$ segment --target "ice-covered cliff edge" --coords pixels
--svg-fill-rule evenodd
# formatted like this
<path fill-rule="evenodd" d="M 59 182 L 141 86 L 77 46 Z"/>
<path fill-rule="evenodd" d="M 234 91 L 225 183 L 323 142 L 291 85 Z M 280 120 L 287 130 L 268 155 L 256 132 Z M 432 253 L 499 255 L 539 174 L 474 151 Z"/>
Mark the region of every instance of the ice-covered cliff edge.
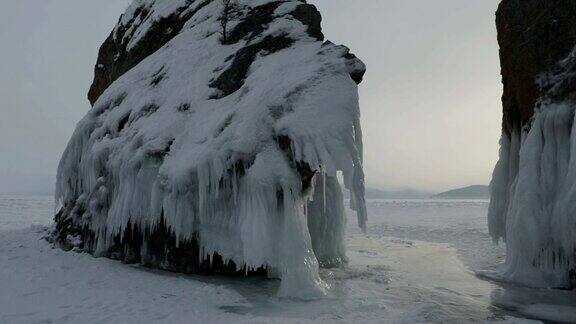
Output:
<path fill-rule="evenodd" d="M 341 172 L 346 186 L 351 192 L 361 228 L 366 226 L 362 148 L 357 85 L 361 81 L 366 67 L 347 48 L 323 41 L 318 10 L 304 1 L 239 0 L 237 9 L 230 20 L 225 42 L 221 25 L 222 0 L 134 0 L 100 50 L 95 79 L 88 97 L 95 105 L 79 123 L 59 164 L 56 197 L 61 207 L 56 217 L 56 240 L 65 246 L 129 262 L 189 273 L 264 273 L 282 278 L 281 295 L 308 296 L 323 292 L 323 284 L 318 275 L 318 265 L 337 265 L 345 259 L 343 236 L 345 223 L 343 201 L 336 173 Z"/>
<path fill-rule="evenodd" d="M 496 167 L 491 187 L 492 198 L 489 213 L 490 232 L 495 240 L 505 239 L 507 246 L 507 260 L 501 275 L 505 279 L 531 285 L 564 288 L 576 288 L 576 126 L 574 122 L 576 106 L 576 8 L 575 1 L 503 0 L 498 10 L 497 21 L 504 90 L 503 102 L 504 108 L 503 132 L 501 143 L 500 160 Z"/>

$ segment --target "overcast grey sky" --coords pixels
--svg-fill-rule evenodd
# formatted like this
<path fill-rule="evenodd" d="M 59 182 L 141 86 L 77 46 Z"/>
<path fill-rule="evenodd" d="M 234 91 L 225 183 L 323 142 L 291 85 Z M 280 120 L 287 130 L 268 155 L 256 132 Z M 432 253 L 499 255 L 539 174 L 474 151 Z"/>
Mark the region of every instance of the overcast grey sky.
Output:
<path fill-rule="evenodd" d="M 501 117 L 500 95 L 501 88 L 494 16 L 499 0 L 310 0 L 322 10 L 324 32 L 333 42 L 347 45 L 368 65 L 368 73 L 361 88 L 367 181 L 370 186 L 385 188 L 413 188 L 436 191 L 472 184 L 488 184 L 497 156 Z M 49 193 L 53 189 L 58 161 L 77 122 L 90 107 L 85 95 L 91 82 L 98 49 L 128 4 L 129 0 L 7 0 L 0 15 L 0 193 Z"/>

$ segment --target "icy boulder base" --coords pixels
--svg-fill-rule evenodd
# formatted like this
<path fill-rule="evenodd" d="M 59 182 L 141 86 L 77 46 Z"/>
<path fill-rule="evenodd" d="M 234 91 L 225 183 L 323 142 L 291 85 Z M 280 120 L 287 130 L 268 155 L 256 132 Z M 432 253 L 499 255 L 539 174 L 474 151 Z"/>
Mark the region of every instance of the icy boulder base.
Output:
<path fill-rule="evenodd" d="M 338 265 L 346 259 L 343 240 L 345 221 L 343 199 L 336 173 L 341 172 L 346 187 L 350 189 L 360 226 L 365 230 L 366 218 L 362 164 L 362 144 L 357 86 L 366 68 L 346 47 L 323 41 L 318 10 L 302 1 L 239 1 L 239 11 L 229 23 L 227 41 L 223 43 L 219 18 L 222 6 L 220 1 L 175 1 L 134 0 L 100 51 L 91 97 L 95 105 L 79 123 L 61 161 L 58 172 L 57 197 L 61 207 L 57 217 L 56 239 L 64 246 L 77 248 L 94 254 L 171 270 L 194 273 L 263 273 L 282 279 L 280 295 L 308 297 L 321 294 L 325 286 L 318 274 L 318 265 Z"/>

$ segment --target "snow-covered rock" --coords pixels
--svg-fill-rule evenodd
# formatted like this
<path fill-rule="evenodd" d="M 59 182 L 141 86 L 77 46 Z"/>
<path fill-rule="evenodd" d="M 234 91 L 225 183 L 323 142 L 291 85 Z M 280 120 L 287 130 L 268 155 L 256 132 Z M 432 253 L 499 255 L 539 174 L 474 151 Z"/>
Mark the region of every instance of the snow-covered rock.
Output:
<path fill-rule="evenodd" d="M 499 277 L 529 285 L 564 288 L 576 288 L 576 123 L 574 123 L 576 106 L 576 10 L 573 1 L 503 0 L 500 6 L 497 17 L 504 89 L 504 116 L 500 155 L 491 186 L 491 204 L 489 212 L 489 227 L 494 240 L 505 239 L 507 246 L 507 261 Z"/>
<path fill-rule="evenodd" d="M 339 171 L 351 195 L 361 229 L 366 227 L 361 131 L 357 84 L 361 82 L 366 66 L 345 48 L 325 41 L 320 26 L 321 16 L 314 6 L 301 1 L 239 0 L 224 41 L 220 24 L 222 0 L 134 0 L 100 50 L 94 83 L 88 95 L 94 106 L 79 123 L 59 165 L 56 196 L 59 207 L 55 237 L 65 247 L 75 247 L 94 254 L 179 272 L 241 274 L 264 273 L 282 280 L 280 295 L 311 296 L 322 293 L 324 284 L 317 273 L 319 265 L 337 265 L 345 260 L 344 237 L 345 220 L 342 195 L 338 179 Z"/>

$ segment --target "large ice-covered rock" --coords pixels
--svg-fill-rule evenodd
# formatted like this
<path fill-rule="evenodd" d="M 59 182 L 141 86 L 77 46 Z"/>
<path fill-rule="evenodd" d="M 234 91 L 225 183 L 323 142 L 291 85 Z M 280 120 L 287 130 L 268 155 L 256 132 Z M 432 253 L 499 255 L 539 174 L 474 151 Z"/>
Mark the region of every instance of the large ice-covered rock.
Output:
<path fill-rule="evenodd" d="M 497 22 L 504 90 L 503 100 L 504 114 L 500 159 L 496 167 L 491 187 L 491 203 L 489 213 L 489 225 L 491 234 L 495 240 L 505 239 L 507 246 L 507 258 L 505 266 L 500 275 L 506 279 L 530 285 L 566 288 L 576 288 L 576 126 L 574 122 L 576 105 L 576 2 L 571 0 L 548 1 L 544 0 L 502 0 L 497 13 Z"/>
<path fill-rule="evenodd" d="M 134 0 L 100 50 L 94 82 L 89 94 L 93 107 L 79 123 L 59 165 L 56 197 L 61 206 L 57 215 L 55 237 L 63 245 L 103 256 L 165 269 L 190 273 L 266 274 L 281 278 L 281 295 L 308 295 L 322 292 L 323 284 L 318 274 L 319 265 L 337 265 L 345 260 L 343 236 L 345 223 L 344 208 L 338 173 L 351 193 L 353 206 L 358 212 L 359 226 L 366 227 L 362 146 L 357 85 L 361 81 L 366 67 L 345 47 L 325 41 L 320 27 L 321 17 L 315 7 L 303 1 L 239 0 L 228 24 L 226 38 L 221 31 L 222 0 Z"/>

